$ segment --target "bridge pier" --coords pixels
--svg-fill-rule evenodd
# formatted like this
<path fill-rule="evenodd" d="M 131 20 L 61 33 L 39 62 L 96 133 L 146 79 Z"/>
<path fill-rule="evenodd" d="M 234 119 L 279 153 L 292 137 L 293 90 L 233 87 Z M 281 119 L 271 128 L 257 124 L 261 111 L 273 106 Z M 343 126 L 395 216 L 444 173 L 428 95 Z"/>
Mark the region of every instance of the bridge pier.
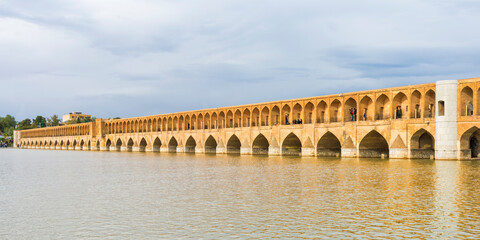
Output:
<path fill-rule="evenodd" d="M 399 159 L 408 158 L 408 149 L 406 148 L 391 148 L 389 151 L 389 158 Z"/>
<path fill-rule="evenodd" d="M 302 150 L 301 156 L 306 156 L 310 157 L 315 156 L 315 148 L 302 148 L 301 152 Z"/>
<path fill-rule="evenodd" d="M 184 153 L 184 147 L 177 147 L 176 150 L 177 153 Z"/>
<path fill-rule="evenodd" d="M 268 154 L 270 156 L 280 156 L 281 154 L 281 148 L 279 147 L 269 147 Z"/>
<path fill-rule="evenodd" d="M 216 154 L 226 154 L 226 152 L 227 152 L 225 147 L 219 147 L 217 146 L 216 150 Z"/>
<path fill-rule="evenodd" d="M 354 158 L 358 156 L 357 151 L 357 149 L 355 148 L 341 148 L 341 156 L 343 157 L 350 158 Z"/>
<path fill-rule="evenodd" d="M 252 155 L 253 151 L 253 149 L 248 147 L 241 147 L 240 150 L 240 154 L 243 155 Z"/>

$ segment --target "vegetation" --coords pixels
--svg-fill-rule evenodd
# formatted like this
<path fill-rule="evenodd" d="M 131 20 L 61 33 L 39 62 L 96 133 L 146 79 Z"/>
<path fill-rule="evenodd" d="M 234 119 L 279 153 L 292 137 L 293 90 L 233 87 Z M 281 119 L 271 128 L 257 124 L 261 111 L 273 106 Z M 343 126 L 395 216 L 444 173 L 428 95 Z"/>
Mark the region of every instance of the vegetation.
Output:
<path fill-rule="evenodd" d="M 16 121 L 14 117 L 10 115 L 6 115 L 5 117 L 0 117 L 0 135 L 7 137 L 13 137 L 13 130 L 23 130 L 37 128 L 59 126 L 62 124 L 58 115 L 54 115 L 49 118 L 46 118 L 42 116 L 37 116 L 31 119 L 27 118 L 19 122 Z M 92 122 L 97 118 L 93 117 L 92 118 L 78 119 L 68 121 L 63 124 L 72 124 Z"/>

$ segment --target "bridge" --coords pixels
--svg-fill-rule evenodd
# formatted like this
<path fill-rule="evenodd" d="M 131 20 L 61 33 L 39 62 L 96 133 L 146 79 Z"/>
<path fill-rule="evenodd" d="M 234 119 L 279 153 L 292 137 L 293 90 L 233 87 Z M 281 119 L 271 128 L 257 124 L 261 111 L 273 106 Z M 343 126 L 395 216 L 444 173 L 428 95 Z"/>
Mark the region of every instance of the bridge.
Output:
<path fill-rule="evenodd" d="M 461 160 L 479 157 L 480 147 L 480 78 L 439 81 L 434 83 L 296 99 L 227 107 L 122 119 L 98 119 L 94 122 L 89 123 L 15 131 L 15 146 L 21 148 L 65 150 L 167 152 L 222 154 L 294 155 L 305 156 L 342 157 L 420 158 Z"/>

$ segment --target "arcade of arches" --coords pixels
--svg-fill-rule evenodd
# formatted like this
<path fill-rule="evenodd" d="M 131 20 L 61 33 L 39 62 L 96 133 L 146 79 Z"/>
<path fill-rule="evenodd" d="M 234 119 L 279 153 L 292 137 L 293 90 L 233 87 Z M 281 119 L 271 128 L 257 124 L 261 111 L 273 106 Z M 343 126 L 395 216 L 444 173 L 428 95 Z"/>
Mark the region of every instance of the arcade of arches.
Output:
<path fill-rule="evenodd" d="M 125 119 L 97 119 L 95 122 L 80 124 L 19 131 L 16 147 L 27 148 L 105 151 L 125 151 L 185 153 L 282 155 L 343 157 L 435 158 L 435 120 L 437 104 L 435 83 L 333 95 L 247 105 Z M 480 79 L 459 80 L 458 89 L 458 145 L 464 159 L 480 157 L 480 126 Z"/>

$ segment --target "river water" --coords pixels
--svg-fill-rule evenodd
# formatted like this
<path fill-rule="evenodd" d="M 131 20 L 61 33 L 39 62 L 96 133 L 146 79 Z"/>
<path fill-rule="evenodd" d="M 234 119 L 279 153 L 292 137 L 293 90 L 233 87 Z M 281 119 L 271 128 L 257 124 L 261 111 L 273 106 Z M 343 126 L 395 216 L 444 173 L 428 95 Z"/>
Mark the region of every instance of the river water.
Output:
<path fill-rule="evenodd" d="M 0 239 L 73 239 L 77 238 L 100 239 L 167 239 L 190 238 L 220 239 L 229 238 L 311 238 L 475 238 L 480 236 L 480 161 L 459 162 L 455 161 L 307 158 L 137 153 L 36 150 L 10 150 L 0 150 Z"/>

